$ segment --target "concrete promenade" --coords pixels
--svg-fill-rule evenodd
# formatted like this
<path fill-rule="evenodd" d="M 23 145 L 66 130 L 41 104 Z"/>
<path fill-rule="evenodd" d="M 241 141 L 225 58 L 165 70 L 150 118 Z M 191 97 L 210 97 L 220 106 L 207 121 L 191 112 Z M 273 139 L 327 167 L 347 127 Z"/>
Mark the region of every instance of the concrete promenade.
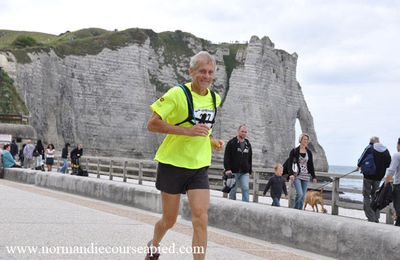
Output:
<path fill-rule="evenodd" d="M 131 207 L 102 201 L 58 191 L 43 188 L 31 185 L 0 179 L 0 259 L 144 259 L 143 248 L 151 236 L 154 224 L 161 215 Z M 209 242 L 206 259 L 286 259 L 332 259 L 326 257 L 244 236 L 209 227 Z M 192 229 L 189 221 L 179 219 L 175 227 L 167 233 L 163 241 L 164 250 L 171 251 L 163 255 L 161 259 L 192 259 L 192 255 L 184 252 L 190 249 Z"/>

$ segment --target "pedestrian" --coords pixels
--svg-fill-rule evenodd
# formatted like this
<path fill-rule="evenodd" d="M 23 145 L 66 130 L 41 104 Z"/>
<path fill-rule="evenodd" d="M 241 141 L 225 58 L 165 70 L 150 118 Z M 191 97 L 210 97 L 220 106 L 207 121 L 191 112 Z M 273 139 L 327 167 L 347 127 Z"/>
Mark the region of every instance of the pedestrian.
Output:
<path fill-rule="evenodd" d="M 397 145 L 397 153 L 394 153 L 391 159 L 391 162 L 389 167 L 386 172 L 385 185 L 390 185 L 390 182 L 393 182 L 393 203 L 396 213 L 396 220 L 395 224 L 396 226 L 400 226 L 400 138 L 398 138 Z M 394 179 L 393 181 L 393 177 L 394 175 Z"/>
<path fill-rule="evenodd" d="M 230 140 L 227 144 L 225 150 L 224 158 L 224 162 L 225 174 L 229 176 L 229 175 L 233 174 L 235 176 L 236 184 L 229 192 L 229 199 L 236 200 L 237 186 L 239 185 L 241 189 L 242 195 L 242 201 L 249 202 L 249 176 L 252 172 L 252 148 L 250 143 L 247 138 L 248 130 L 247 125 L 243 124 L 238 127 L 237 131 L 237 135 Z"/>
<path fill-rule="evenodd" d="M 23 163 L 24 168 L 32 169 L 34 166 L 34 158 L 33 153 L 35 149 L 35 147 L 32 143 L 32 141 L 28 139 L 26 143 L 24 150 L 23 148 L 24 161 L 24 165 Z"/>
<path fill-rule="evenodd" d="M 147 245 L 147 251 L 146 260 L 154 260 L 159 258 L 159 243 L 169 229 L 175 224 L 178 215 L 181 195 L 186 193 L 192 213 L 193 237 L 192 244 L 193 248 L 201 248 L 200 253 L 193 253 L 194 259 L 205 259 L 205 253 L 207 242 L 208 213 L 210 194 L 209 189 L 208 168 L 211 163 L 211 149 L 221 150 L 223 146 L 223 141 L 215 139 L 211 135 L 217 109 L 221 102 L 220 96 L 209 89 L 213 81 L 216 67 L 215 59 L 208 52 L 202 51 L 190 58 L 189 73 L 193 82 L 171 88 L 164 95 L 151 105 L 152 114 L 147 125 L 148 131 L 167 134 L 157 152 L 155 158 L 158 162 L 156 184 L 156 188 L 161 191 L 162 209 L 161 219 L 155 224 L 153 237 Z"/>
<path fill-rule="evenodd" d="M 10 152 L 13 158 L 15 159 L 15 157 L 18 153 L 18 146 L 15 139 L 13 139 L 11 145 L 10 143 L 11 148 Z"/>
<path fill-rule="evenodd" d="M 35 169 L 38 170 L 45 171 L 44 166 L 44 162 L 45 150 L 41 140 L 39 139 L 38 139 L 36 144 L 35 149 L 33 153 L 33 157 L 34 156 L 36 160 L 36 164 Z"/>
<path fill-rule="evenodd" d="M 60 167 L 59 172 L 64 173 L 62 174 L 68 173 L 68 156 L 69 152 L 68 151 L 70 144 L 68 143 L 67 142 L 62 150 L 61 157 L 62 161 L 63 159 L 63 164 L 61 168 Z"/>
<path fill-rule="evenodd" d="M 6 144 L 3 146 L 2 157 L 2 164 L 4 168 L 21 168 L 16 162 L 11 154 L 11 148 L 10 144 Z"/>
<path fill-rule="evenodd" d="M 80 167 L 80 159 L 83 154 L 83 146 L 82 144 L 78 144 L 77 147 L 72 150 L 70 154 L 71 162 L 72 174 L 74 175 L 78 175 Z"/>
<path fill-rule="evenodd" d="M 368 145 L 364 150 L 361 156 L 358 161 L 357 165 L 363 175 L 363 208 L 366 216 L 369 222 L 379 222 L 380 214 L 380 209 L 372 210 L 370 205 L 372 197 L 376 192 L 379 188 L 381 181 L 385 175 L 386 170 L 390 165 L 391 159 L 390 154 L 388 150 L 385 146 L 380 143 L 379 137 L 372 136 Z M 362 166 L 366 163 L 372 166 L 371 170 L 370 170 Z M 367 159 L 370 158 L 370 161 Z"/>
<path fill-rule="evenodd" d="M 275 163 L 274 170 L 275 175 L 270 178 L 264 190 L 263 195 L 265 196 L 268 190 L 271 188 L 270 195 L 273 201 L 271 206 L 275 206 L 280 207 L 280 200 L 283 190 L 286 199 L 288 194 L 286 186 L 285 181 L 282 176 L 283 171 L 283 167 L 280 163 L 276 164 Z"/>
<path fill-rule="evenodd" d="M 23 151 L 24 153 L 24 149 L 26 145 L 25 143 L 21 146 L 23 147 L 19 150 L 19 154 L 18 156 L 20 163 L 20 165 L 23 166 L 24 164 L 24 155 Z"/>
<path fill-rule="evenodd" d="M 48 144 L 48 145 L 46 149 L 46 161 L 47 171 L 51 172 L 52 171 L 52 167 L 54 163 L 55 149 L 53 144 Z"/>
<path fill-rule="evenodd" d="M 311 151 L 308 147 L 310 140 L 310 136 L 306 133 L 302 133 L 299 138 L 299 146 L 291 150 L 289 157 L 288 165 L 292 166 L 294 163 L 295 167 L 289 167 L 289 177 L 293 182 L 296 192 L 295 203 L 294 208 L 301 210 L 303 209 L 304 199 L 310 179 L 310 177 L 315 184 L 317 181 L 314 168 L 313 159 L 313 155 Z"/>

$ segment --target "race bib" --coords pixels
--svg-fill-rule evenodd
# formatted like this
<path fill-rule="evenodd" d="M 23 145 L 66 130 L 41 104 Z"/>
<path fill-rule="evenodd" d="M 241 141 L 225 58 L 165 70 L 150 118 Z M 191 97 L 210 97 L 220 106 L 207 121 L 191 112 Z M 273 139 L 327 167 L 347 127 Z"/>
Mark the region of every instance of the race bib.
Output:
<path fill-rule="evenodd" d="M 211 128 L 213 127 L 213 123 L 215 116 L 215 111 L 212 109 L 195 109 L 194 111 L 194 115 L 196 123 L 196 124 L 203 123 L 207 124 L 207 126 Z"/>

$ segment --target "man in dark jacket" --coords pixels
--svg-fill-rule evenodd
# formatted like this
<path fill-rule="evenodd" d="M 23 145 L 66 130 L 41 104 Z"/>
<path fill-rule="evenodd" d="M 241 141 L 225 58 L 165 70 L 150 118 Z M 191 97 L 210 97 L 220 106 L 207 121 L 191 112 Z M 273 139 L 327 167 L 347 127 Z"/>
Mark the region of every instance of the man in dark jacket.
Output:
<path fill-rule="evenodd" d="M 79 165 L 79 160 L 80 158 L 83 154 L 83 148 L 82 144 L 78 144 L 77 147 L 72 150 L 70 154 L 71 162 L 72 164 Z"/>
<path fill-rule="evenodd" d="M 380 143 L 378 137 L 375 136 L 370 139 L 370 143 L 365 149 L 359 160 L 357 165 L 362 172 L 364 176 L 363 181 L 363 204 L 364 211 L 366 216 L 370 222 L 379 222 L 380 212 L 378 209 L 375 211 L 370 207 L 371 201 L 371 196 L 379 189 L 380 183 L 384 176 L 387 168 L 389 167 L 391 161 L 391 157 L 389 152 L 387 148 Z M 375 165 L 375 171 L 373 171 L 373 174 L 365 172 L 363 172 L 362 166 L 366 159 L 369 155 L 373 155 L 373 161 Z"/>
<path fill-rule="evenodd" d="M 224 156 L 224 162 L 225 174 L 229 175 L 233 174 L 235 176 L 236 184 L 229 193 L 229 198 L 235 200 L 236 200 L 236 193 L 237 187 L 239 184 L 242 192 L 242 201 L 249 202 L 249 175 L 252 171 L 252 150 L 250 142 L 246 138 L 248 130 L 246 125 L 241 125 L 238 129 L 237 136 L 233 138 L 227 143 Z"/>

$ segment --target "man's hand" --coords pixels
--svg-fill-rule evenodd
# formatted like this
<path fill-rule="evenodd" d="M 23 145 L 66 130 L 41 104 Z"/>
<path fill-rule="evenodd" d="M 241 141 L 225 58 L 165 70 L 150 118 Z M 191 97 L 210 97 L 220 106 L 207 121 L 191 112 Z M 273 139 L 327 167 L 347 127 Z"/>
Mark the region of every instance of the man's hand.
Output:
<path fill-rule="evenodd" d="M 227 170 L 223 173 L 228 176 L 232 175 L 232 171 L 231 170 Z"/>
<path fill-rule="evenodd" d="M 294 175 L 290 175 L 289 178 L 289 179 L 293 181 L 295 178 L 295 176 Z"/>
<path fill-rule="evenodd" d="M 210 140 L 212 148 L 216 151 L 220 151 L 222 150 L 224 146 L 224 142 L 223 141 L 219 139 L 215 139 L 211 137 Z"/>
<path fill-rule="evenodd" d="M 385 187 L 387 185 L 392 181 L 393 177 L 391 176 L 386 176 L 384 183 L 385 183 Z"/>
<path fill-rule="evenodd" d="M 197 124 L 192 127 L 188 128 L 188 135 L 191 136 L 208 136 L 210 128 L 205 124 Z"/>

